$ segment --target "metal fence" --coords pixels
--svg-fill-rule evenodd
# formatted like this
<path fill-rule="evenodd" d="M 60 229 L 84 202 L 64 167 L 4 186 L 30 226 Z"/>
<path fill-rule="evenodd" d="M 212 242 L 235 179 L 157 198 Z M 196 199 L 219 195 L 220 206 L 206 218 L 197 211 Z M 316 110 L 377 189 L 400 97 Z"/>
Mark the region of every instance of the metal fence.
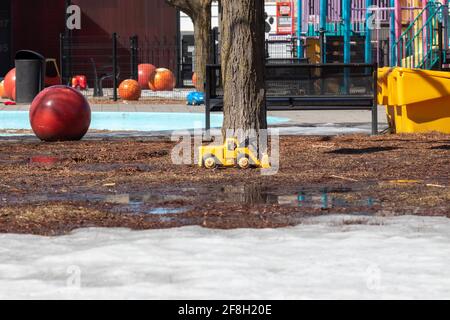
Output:
<path fill-rule="evenodd" d="M 265 40 L 264 47 L 265 45 L 265 56 L 268 63 L 305 63 L 307 60 L 298 57 L 298 48 L 299 42 L 297 37 L 292 35 L 269 35 Z M 211 55 L 209 63 L 214 64 L 221 64 L 220 49 L 220 34 L 218 28 L 214 28 L 211 33 Z"/>
<path fill-rule="evenodd" d="M 288 36 L 270 36 L 265 42 L 266 58 L 272 60 L 280 60 L 297 59 L 297 48 L 298 42 L 296 37 Z"/>
<path fill-rule="evenodd" d="M 63 84 L 71 85 L 73 77 L 82 76 L 87 79 L 87 88 L 81 92 L 89 98 L 106 99 L 120 99 L 117 88 L 124 79 L 138 79 L 138 64 L 149 63 L 159 68 L 166 68 L 172 71 L 176 79 L 177 86 L 173 91 L 153 92 L 149 88 L 142 91 L 142 100 L 162 99 L 185 100 L 189 92 L 193 90 L 192 76 L 195 63 L 195 53 L 182 43 L 178 44 L 177 39 L 160 38 L 126 37 L 116 34 L 101 36 L 83 36 L 62 34 L 60 41 L 62 77 Z M 300 64 L 308 63 L 307 59 L 297 58 L 297 48 L 298 42 L 296 37 L 288 36 L 270 36 L 265 42 L 266 59 L 269 64 Z M 218 29 L 213 29 L 211 35 L 211 53 L 210 62 L 220 63 L 220 37 Z"/>
<path fill-rule="evenodd" d="M 87 79 L 87 88 L 80 91 L 87 97 L 107 100 L 111 99 L 115 100 L 120 99 L 117 88 L 124 79 L 138 79 L 138 64 L 149 63 L 158 68 L 166 68 L 172 71 L 177 81 L 177 87 L 173 91 L 161 92 L 153 92 L 149 88 L 142 91 L 142 100 L 162 99 L 185 100 L 187 94 L 192 88 L 184 89 L 185 84 L 181 79 L 181 73 L 180 54 L 176 39 L 154 38 L 122 37 L 116 34 L 100 37 L 84 36 L 72 36 L 62 35 L 60 40 L 62 80 L 64 84 L 72 85 L 72 77 L 83 76 Z"/>
<path fill-rule="evenodd" d="M 283 96 L 294 97 L 312 97 L 321 96 L 323 97 L 330 96 L 330 103 L 336 103 L 332 100 L 339 96 L 365 96 L 374 97 L 376 86 L 376 78 L 374 78 L 374 73 L 377 66 L 370 64 L 266 64 L 266 89 L 267 97 L 279 97 Z M 208 81 L 210 96 L 214 98 L 223 96 L 223 91 L 220 65 L 208 65 Z"/>
<path fill-rule="evenodd" d="M 376 135 L 378 131 L 377 76 L 377 64 L 272 64 L 266 66 L 266 102 L 267 110 L 363 110 L 372 111 L 372 133 Z M 206 129 L 210 129 L 210 112 L 223 111 L 223 99 L 224 91 L 222 81 L 220 65 L 207 65 L 206 95 L 205 102 Z"/>

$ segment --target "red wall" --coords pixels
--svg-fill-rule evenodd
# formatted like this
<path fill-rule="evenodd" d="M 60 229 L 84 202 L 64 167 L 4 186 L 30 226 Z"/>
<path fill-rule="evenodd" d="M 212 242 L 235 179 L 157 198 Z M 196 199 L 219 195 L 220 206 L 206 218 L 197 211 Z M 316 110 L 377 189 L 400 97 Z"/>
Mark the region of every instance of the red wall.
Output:
<path fill-rule="evenodd" d="M 82 10 L 81 30 L 73 31 L 72 52 L 72 73 L 87 75 L 88 79 L 93 79 L 93 69 L 90 60 L 94 59 L 98 68 L 106 67 L 111 64 L 111 36 L 115 31 L 118 35 L 118 65 L 120 69 L 120 80 L 131 77 L 130 48 L 130 37 L 136 35 L 140 46 L 138 63 L 152 63 L 160 67 L 167 67 L 175 72 L 177 65 L 176 47 L 177 23 L 177 11 L 165 3 L 165 0 L 72 0 L 72 3 L 80 6 Z M 104 85 L 111 86 L 108 82 Z"/>
<path fill-rule="evenodd" d="M 10 70 L 12 66 L 11 59 L 11 19 L 10 0 L 1 0 L 0 3 L 0 77 L 3 77 Z"/>
<path fill-rule="evenodd" d="M 176 10 L 166 4 L 164 0 L 72 0 L 72 3 L 80 6 L 82 10 L 82 30 L 74 32 L 74 36 L 109 37 L 116 31 L 119 35 L 119 44 L 124 48 L 129 48 L 129 36 L 138 34 L 140 43 L 144 43 L 146 39 L 153 42 L 155 38 L 162 39 L 169 39 L 171 43 L 175 43 L 176 33 Z M 18 50 L 29 49 L 37 51 L 47 57 L 53 57 L 59 59 L 59 34 L 64 32 L 65 24 L 65 0 L 12 0 L 12 54 Z"/>
<path fill-rule="evenodd" d="M 13 0 L 11 9 L 12 25 L 12 56 L 17 51 L 23 49 L 29 49 L 37 51 L 47 57 L 59 58 L 59 34 L 64 31 L 64 0 Z"/>
<path fill-rule="evenodd" d="M 116 31 L 122 38 L 127 38 L 133 35 L 137 35 L 141 38 L 146 38 L 160 37 L 164 36 L 170 38 L 176 38 L 176 10 L 166 4 L 164 0 L 72 0 L 72 3 L 80 6 L 83 12 L 82 25 L 82 30 L 75 32 L 84 36 L 101 35 L 106 34 L 110 35 Z"/>

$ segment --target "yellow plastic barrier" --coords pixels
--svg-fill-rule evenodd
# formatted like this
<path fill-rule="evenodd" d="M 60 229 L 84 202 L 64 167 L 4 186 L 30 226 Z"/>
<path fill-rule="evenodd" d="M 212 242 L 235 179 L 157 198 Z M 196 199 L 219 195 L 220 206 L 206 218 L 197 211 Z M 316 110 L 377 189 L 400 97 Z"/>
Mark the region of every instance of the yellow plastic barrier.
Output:
<path fill-rule="evenodd" d="M 383 101 L 387 108 L 388 117 L 391 116 L 397 133 L 403 133 L 426 132 L 436 131 L 444 133 L 450 133 L 450 73 L 448 72 L 421 70 L 416 69 L 396 68 L 388 75 L 387 86 L 387 91 L 388 99 Z"/>
<path fill-rule="evenodd" d="M 387 105 L 388 92 L 387 91 L 388 77 L 392 68 L 387 67 L 383 67 L 378 69 L 378 104 L 383 105 Z"/>
<path fill-rule="evenodd" d="M 389 94 L 388 81 L 390 74 L 396 69 L 389 67 L 378 68 L 378 105 L 386 105 L 386 110 L 388 122 L 391 129 L 395 131 L 395 117 L 394 110 L 393 106 L 389 102 Z"/>

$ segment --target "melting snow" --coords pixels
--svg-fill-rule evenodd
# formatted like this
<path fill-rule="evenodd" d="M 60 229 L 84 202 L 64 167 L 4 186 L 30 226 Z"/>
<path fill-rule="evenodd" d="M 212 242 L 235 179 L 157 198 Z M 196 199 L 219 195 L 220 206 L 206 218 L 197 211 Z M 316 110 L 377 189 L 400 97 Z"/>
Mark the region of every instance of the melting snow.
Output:
<path fill-rule="evenodd" d="M 189 227 L 177 229 L 132 232 L 124 229 L 83 229 L 66 236 L 52 238 L 10 234 L 0 235 L 0 299 L 20 298 L 81 298 L 96 299 L 107 298 L 180 299 L 284 299 L 335 298 L 339 299 L 400 298 L 450 298 L 450 220 L 443 218 L 406 217 L 390 218 L 333 217 L 310 218 L 301 226 L 282 229 L 250 230 L 246 229 L 226 231 Z"/>

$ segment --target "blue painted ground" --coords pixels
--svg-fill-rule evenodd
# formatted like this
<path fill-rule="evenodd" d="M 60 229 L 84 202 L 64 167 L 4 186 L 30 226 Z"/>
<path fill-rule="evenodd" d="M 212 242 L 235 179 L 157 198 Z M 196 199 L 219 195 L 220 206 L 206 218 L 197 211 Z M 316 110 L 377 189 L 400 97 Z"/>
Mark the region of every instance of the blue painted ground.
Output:
<path fill-rule="evenodd" d="M 166 131 L 181 130 L 200 129 L 204 128 L 205 118 L 204 114 L 200 113 L 155 113 L 133 112 L 93 112 L 92 117 L 91 130 L 128 131 Z M 31 130 L 29 119 L 29 113 L 26 111 L 0 111 L 0 130 Z M 211 114 L 211 127 L 217 128 L 222 126 L 223 119 L 223 115 L 219 114 Z M 271 125 L 274 125 L 289 121 L 287 118 L 269 117 L 267 122 Z"/>

